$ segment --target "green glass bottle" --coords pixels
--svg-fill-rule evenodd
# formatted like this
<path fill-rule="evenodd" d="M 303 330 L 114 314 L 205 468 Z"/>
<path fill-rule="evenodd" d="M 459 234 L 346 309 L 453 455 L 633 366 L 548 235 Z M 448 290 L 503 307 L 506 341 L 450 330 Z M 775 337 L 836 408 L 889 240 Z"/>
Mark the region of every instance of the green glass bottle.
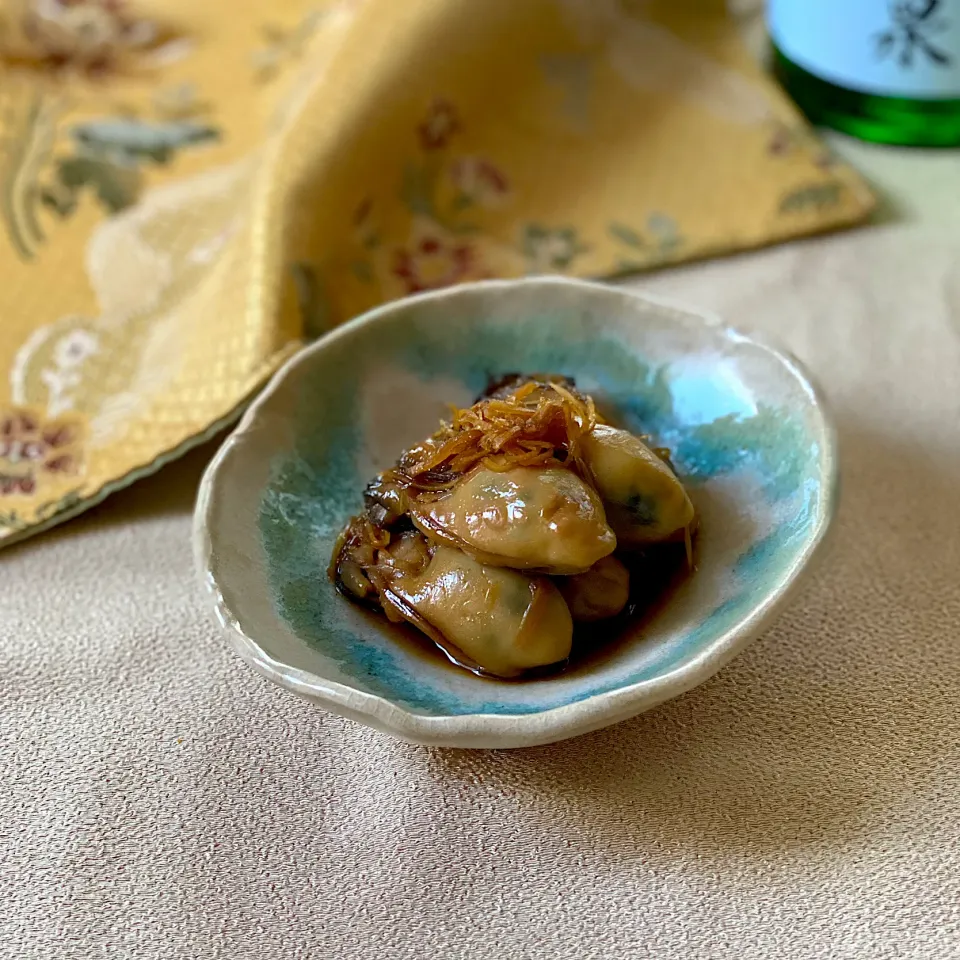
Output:
<path fill-rule="evenodd" d="M 960 146 L 960 0 L 768 0 L 768 20 L 773 46 L 773 68 L 784 87 L 813 123 L 826 125 L 870 141 L 921 146 Z"/>

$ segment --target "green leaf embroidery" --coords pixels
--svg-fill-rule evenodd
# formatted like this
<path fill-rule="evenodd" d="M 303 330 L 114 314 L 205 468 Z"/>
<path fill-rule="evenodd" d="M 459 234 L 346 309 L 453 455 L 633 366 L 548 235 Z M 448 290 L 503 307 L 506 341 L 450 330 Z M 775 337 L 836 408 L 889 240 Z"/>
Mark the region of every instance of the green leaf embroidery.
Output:
<path fill-rule="evenodd" d="M 79 505 L 83 499 L 80 495 L 79 490 L 74 490 L 68 492 L 56 501 L 48 501 L 40 505 L 36 510 L 36 516 L 38 520 L 42 519 L 45 520 L 71 509 Z"/>
<path fill-rule="evenodd" d="M 56 135 L 59 110 L 58 101 L 44 97 L 42 93 L 36 92 L 21 115 L 13 112 L 3 118 L 3 142 L 0 146 L 0 218 L 6 227 L 9 238 L 18 255 L 25 260 L 31 260 L 45 238 L 37 217 L 37 205 L 42 202 L 42 191 L 38 184 L 39 174 L 49 157 Z"/>
<path fill-rule="evenodd" d="M 4 528 L 10 532 L 19 532 L 33 525 L 51 520 L 60 514 L 74 509 L 82 503 L 84 498 L 80 495 L 79 490 L 73 490 L 65 494 L 57 500 L 45 502 L 35 509 L 33 516 L 28 519 L 17 511 L 13 510 L 0 514 L 0 528 Z"/>
<path fill-rule="evenodd" d="M 366 261 L 359 260 L 351 263 L 351 271 L 358 280 L 364 283 L 371 283 L 373 280 L 373 273 L 370 264 Z"/>
<path fill-rule="evenodd" d="M 521 247 L 531 266 L 536 269 L 547 267 L 554 269 L 566 269 L 579 254 L 589 251 L 589 247 L 579 241 L 575 227 L 548 228 L 538 223 L 527 223 L 524 229 L 521 241 Z"/>
<path fill-rule="evenodd" d="M 93 189 L 98 200 L 108 213 L 114 214 L 132 205 L 137 197 L 140 185 L 140 175 L 137 167 L 123 166 L 98 157 L 76 156 L 59 159 L 57 166 L 57 178 L 62 189 L 58 211 L 72 212 L 76 205 L 77 196 L 86 187 Z M 48 196 L 55 197 L 48 189 Z"/>
<path fill-rule="evenodd" d="M 51 210 L 61 219 L 67 219 L 75 211 L 77 204 L 77 194 L 73 191 L 61 189 L 59 183 L 49 187 L 42 188 L 40 192 L 40 202 L 46 207 Z"/>
<path fill-rule="evenodd" d="M 608 232 L 612 238 L 635 251 L 642 252 L 646 258 L 642 263 L 634 257 L 625 257 L 620 261 L 619 269 L 623 271 L 634 270 L 662 262 L 670 257 L 683 245 L 684 241 L 678 230 L 676 222 L 670 217 L 661 213 L 653 213 L 648 218 L 646 224 L 646 236 L 628 225 L 615 221 L 608 224 Z"/>
<path fill-rule="evenodd" d="M 290 268 L 296 290 L 298 303 L 303 324 L 304 337 L 314 339 L 326 333 L 332 326 L 332 311 L 327 293 L 315 265 L 301 261 L 292 263 Z"/>
<path fill-rule="evenodd" d="M 434 178 L 426 167 L 408 163 L 404 170 L 400 194 L 401 198 L 412 214 L 430 217 L 436 219 L 433 196 L 434 190 Z"/>
<path fill-rule="evenodd" d="M 786 194 L 782 199 L 779 206 L 779 213 L 790 213 L 813 209 L 818 211 L 834 206 L 840 202 L 843 186 L 841 182 L 836 181 L 825 183 L 819 183 L 801 187 Z"/>
<path fill-rule="evenodd" d="M 452 202 L 451 207 L 454 213 L 459 213 L 473 206 L 473 199 L 467 194 L 459 192 Z"/>
<path fill-rule="evenodd" d="M 177 150 L 218 140 L 220 136 L 219 130 L 211 125 L 187 121 L 153 123 L 136 119 L 124 119 L 91 121 L 74 127 L 71 132 L 76 142 L 83 152 L 108 157 L 121 164 L 132 164 L 145 159 L 160 164 L 166 164 Z"/>
<path fill-rule="evenodd" d="M 276 76 L 285 62 L 299 59 L 303 54 L 310 39 L 328 12 L 320 10 L 310 10 L 291 30 L 271 23 L 262 25 L 260 29 L 266 45 L 252 54 L 253 67 L 260 81 L 267 81 Z"/>
<path fill-rule="evenodd" d="M 611 222 L 608 226 L 608 231 L 613 238 L 635 249 L 643 249 L 647 247 L 647 243 L 641 235 L 632 228 L 622 223 L 616 222 Z"/>
<path fill-rule="evenodd" d="M 211 125 L 187 120 L 152 122 L 130 117 L 98 119 L 79 124 L 72 128 L 73 152 L 53 158 L 52 182 L 39 181 L 40 172 L 47 161 L 55 138 L 58 109 L 56 101 L 47 102 L 39 93 L 27 110 L 22 130 L 12 132 L 10 142 L 16 144 L 0 165 L 0 216 L 17 251 L 25 259 L 30 259 L 44 239 L 36 214 L 42 206 L 63 220 L 74 214 L 83 191 L 90 190 L 107 213 L 114 214 L 132 205 L 137 199 L 141 185 L 140 167 L 145 163 L 167 164 L 180 149 L 202 145 L 220 139 L 219 129 Z"/>
<path fill-rule="evenodd" d="M 659 245 L 659 253 L 665 256 L 674 253 L 682 244 L 682 239 L 678 236 L 670 236 L 661 238 Z"/>
<path fill-rule="evenodd" d="M 658 250 L 662 255 L 671 253 L 683 243 L 676 221 L 671 216 L 658 212 L 654 212 L 647 219 L 647 229 L 656 239 Z"/>

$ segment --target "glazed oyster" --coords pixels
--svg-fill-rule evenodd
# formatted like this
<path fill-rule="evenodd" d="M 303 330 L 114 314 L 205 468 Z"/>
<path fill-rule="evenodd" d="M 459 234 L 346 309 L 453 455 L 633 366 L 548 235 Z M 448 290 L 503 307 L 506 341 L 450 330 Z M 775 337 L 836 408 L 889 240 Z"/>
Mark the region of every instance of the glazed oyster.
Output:
<path fill-rule="evenodd" d="M 366 511 L 350 520 L 337 542 L 328 572 L 339 590 L 347 598 L 374 608 L 394 622 L 409 622 L 432 640 L 453 662 L 481 674 L 509 678 L 567 662 L 578 626 L 620 617 L 630 604 L 632 560 L 642 555 L 647 569 L 657 545 L 683 542 L 689 564 L 696 511 L 669 461 L 669 451 L 648 445 L 645 439 L 605 423 L 593 400 L 563 376 L 511 376 L 496 383 L 471 407 L 456 410 L 434 435 L 404 453 L 394 467 L 375 477 L 365 491 Z"/>

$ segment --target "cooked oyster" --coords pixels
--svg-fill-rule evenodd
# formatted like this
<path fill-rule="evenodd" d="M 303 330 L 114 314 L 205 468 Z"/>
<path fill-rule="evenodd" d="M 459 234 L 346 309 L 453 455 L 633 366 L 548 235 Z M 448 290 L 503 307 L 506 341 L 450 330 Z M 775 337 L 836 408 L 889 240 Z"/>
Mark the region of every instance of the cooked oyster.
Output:
<path fill-rule="evenodd" d="M 599 424 L 581 442 L 582 454 L 605 506 L 608 520 L 621 546 L 632 546 L 665 541 L 689 528 L 694 521 L 694 508 L 683 486 L 666 462 L 637 437 L 626 431 Z"/>
<path fill-rule="evenodd" d="M 412 503 L 410 507 L 410 519 L 425 535 L 460 549 L 484 563 L 563 575 L 583 572 L 616 548 L 617 541 L 606 521 L 603 505 L 595 492 L 574 473 L 563 468 L 539 469 L 521 467 L 503 472 L 480 468 L 456 485 L 451 492 L 432 501 Z"/>
<path fill-rule="evenodd" d="M 573 629 L 570 611 L 556 586 L 547 577 L 529 577 L 514 570 L 482 564 L 456 549 L 438 545 L 428 566 L 417 576 L 397 577 L 385 590 L 383 600 L 393 611 L 416 625 L 456 659 L 458 650 L 488 673 L 503 677 L 514 677 L 529 669 L 559 662 L 569 657 Z"/>
<path fill-rule="evenodd" d="M 570 654 L 574 621 L 599 621 L 617 616 L 629 602 L 630 572 L 612 553 L 619 547 L 642 550 L 645 563 L 660 563 L 654 544 L 683 536 L 690 560 L 690 538 L 695 522 L 693 506 L 667 460 L 631 434 L 605 425 L 591 400 L 564 377 L 540 375 L 530 378 L 515 376 L 496 382 L 474 406 L 454 411 L 451 421 L 400 457 L 395 467 L 377 476 L 365 490 L 366 511 L 351 520 L 335 548 L 330 572 L 339 590 L 354 600 L 379 608 L 391 619 L 412 622 L 460 665 L 501 677 L 515 677 L 531 669 L 565 661 Z"/>
<path fill-rule="evenodd" d="M 560 578 L 556 581 L 575 621 L 590 622 L 614 617 L 622 611 L 628 602 L 630 587 L 630 574 L 625 565 L 612 555 L 599 560 L 586 572 L 572 576 Z"/>

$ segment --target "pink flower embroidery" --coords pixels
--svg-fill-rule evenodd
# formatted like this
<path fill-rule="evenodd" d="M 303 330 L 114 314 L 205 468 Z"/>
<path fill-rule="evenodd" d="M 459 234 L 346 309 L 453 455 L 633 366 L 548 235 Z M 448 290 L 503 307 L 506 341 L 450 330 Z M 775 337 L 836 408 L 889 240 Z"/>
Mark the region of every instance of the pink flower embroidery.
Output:
<path fill-rule="evenodd" d="M 33 494 L 44 477 L 77 473 L 81 470 L 83 429 L 79 421 L 65 418 L 44 421 L 40 416 L 26 409 L 16 408 L 0 413 L 0 495 Z"/>
<path fill-rule="evenodd" d="M 783 156 L 791 152 L 794 143 L 791 131 L 787 128 L 782 126 L 777 126 L 774 130 L 770 138 L 767 143 L 767 151 L 772 156 Z"/>
<path fill-rule="evenodd" d="M 452 103 L 442 98 L 437 98 L 432 102 L 425 118 L 418 126 L 418 131 L 421 144 L 425 150 L 435 150 L 444 148 L 451 138 L 460 128 L 460 121 L 456 110 Z"/>
<path fill-rule="evenodd" d="M 36 483 L 35 478 L 31 475 L 23 475 L 21 476 L 0 474 L 0 496 L 10 496 L 16 494 L 32 495 L 36 490 Z"/>
<path fill-rule="evenodd" d="M 407 247 L 395 251 L 392 267 L 393 273 L 403 282 L 408 293 L 413 293 L 445 287 L 465 279 L 474 264 L 475 258 L 473 251 L 465 242 L 449 237 L 438 225 L 430 224 L 416 231 Z"/>
<path fill-rule="evenodd" d="M 463 157 L 454 161 L 451 168 L 451 178 L 460 195 L 468 201 L 486 207 L 494 207 L 501 203 L 509 193 L 509 183 L 504 173 L 495 165 L 486 159 L 475 157 Z"/>

